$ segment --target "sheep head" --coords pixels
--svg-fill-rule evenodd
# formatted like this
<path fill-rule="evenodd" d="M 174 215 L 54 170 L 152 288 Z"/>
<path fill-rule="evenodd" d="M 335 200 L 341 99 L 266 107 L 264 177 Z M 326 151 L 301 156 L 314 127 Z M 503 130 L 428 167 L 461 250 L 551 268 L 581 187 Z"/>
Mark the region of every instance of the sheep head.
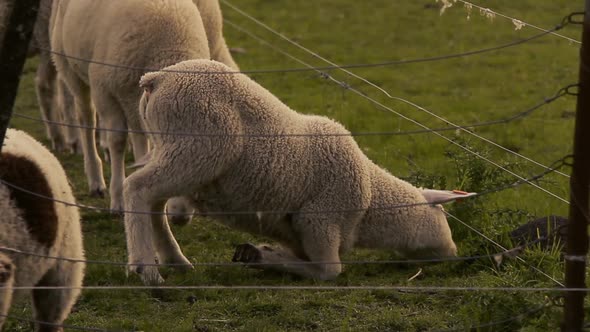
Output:
<path fill-rule="evenodd" d="M 438 190 L 428 189 L 422 189 L 420 190 L 426 201 L 432 205 L 428 207 L 434 218 L 431 223 L 428 223 L 428 230 L 422 234 L 423 239 L 421 241 L 424 245 L 424 249 L 437 256 L 447 257 L 452 256 L 456 256 L 457 252 L 456 246 L 452 238 L 451 231 L 442 204 L 454 201 L 458 199 L 474 196 L 477 193 L 470 193 L 459 191 Z"/>

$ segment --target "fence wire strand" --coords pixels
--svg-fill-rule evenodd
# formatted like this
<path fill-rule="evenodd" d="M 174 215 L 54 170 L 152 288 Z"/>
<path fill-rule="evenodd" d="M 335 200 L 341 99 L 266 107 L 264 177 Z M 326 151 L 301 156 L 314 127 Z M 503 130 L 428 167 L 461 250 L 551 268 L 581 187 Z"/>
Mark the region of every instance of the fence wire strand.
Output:
<path fill-rule="evenodd" d="M 499 257 L 505 257 L 512 258 L 525 249 L 554 236 L 557 230 L 555 230 L 549 234 L 542 236 L 511 249 L 507 249 L 494 242 L 497 246 L 501 247 L 503 251 L 491 254 L 467 256 L 420 259 L 377 260 L 353 260 L 331 261 L 286 261 L 279 263 L 251 263 L 229 262 L 191 262 L 192 266 L 209 267 L 207 266 L 222 267 L 266 266 L 287 264 L 292 265 L 314 265 L 318 264 L 331 265 L 383 265 L 406 264 L 416 264 L 437 263 L 473 261 L 483 259 L 495 259 Z M 69 262 L 72 263 L 80 263 L 98 265 L 125 266 L 133 266 L 137 265 L 146 266 L 171 267 L 184 266 L 186 264 L 172 263 L 133 263 L 99 260 L 95 260 L 79 259 L 41 254 L 3 246 L 0 246 L 0 252 L 22 255 Z"/>
<path fill-rule="evenodd" d="M 427 133 L 449 131 L 455 131 L 461 129 L 471 129 L 509 123 L 528 117 L 535 111 L 544 106 L 549 104 L 562 97 L 568 95 L 568 89 L 575 85 L 569 85 L 559 90 L 553 96 L 544 98 L 542 101 L 527 109 L 505 118 L 479 122 L 470 124 L 460 125 L 424 130 L 392 131 L 368 132 L 327 133 L 313 134 L 296 133 L 288 134 L 268 134 L 264 133 L 234 134 L 199 133 L 187 132 L 167 132 L 125 129 L 119 129 L 89 126 L 49 120 L 13 112 L 13 116 L 32 121 L 71 128 L 86 129 L 92 129 L 97 131 L 112 132 L 121 132 L 154 135 L 177 136 L 202 137 L 242 137 L 265 138 L 296 137 L 332 137 L 351 136 L 355 137 L 364 136 L 391 136 L 410 135 Z"/>
<path fill-rule="evenodd" d="M 371 210 L 390 210 L 448 203 L 448 199 L 439 201 L 410 203 L 388 206 L 384 206 L 365 208 L 337 209 L 323 210 L 261 210 L 227 211 L 210 211 L 206 212 L 196 211 L 193 215 L 200 216 L 216 216 L 239 215 L 276 215 L 299 214 L 327 214 L 356 213 Z M 161 215 L 169 215 L 165 212 L 121 210 L 116 210 L 66 201 L 58 199 L 35 192 L 1 179 L 0 183 L 15 190 L 40 198 L 69 206 L 85 209 L 121 214 Z M 524 178 L 509 184 L 500 186 L 477 193 L 468 193 L 462 198 L 456 199 L 464 199 L 482 196 L 514 188 L 524 184 L 530 184 L 564 166 L 571 156 L 569 155 L 554 162 L 551 167 L 543 172 L 528 178 Z"/>

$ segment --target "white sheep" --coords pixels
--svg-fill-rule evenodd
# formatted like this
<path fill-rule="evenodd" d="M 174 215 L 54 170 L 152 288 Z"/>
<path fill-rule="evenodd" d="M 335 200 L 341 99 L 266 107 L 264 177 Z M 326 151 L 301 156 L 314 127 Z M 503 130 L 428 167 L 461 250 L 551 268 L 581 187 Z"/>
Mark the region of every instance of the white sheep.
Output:
<path fill-rule="evenodd" d="M 145 68 L 161 68 L 188 59 L 210 59 L 209 42 L 199 8 L 190 0 L 169 0 L 155 1 L 135 0 L 117 1 L 61 0 L 54 3 L 50 25 L 51 46 L 53 51 L 100 62 L 106 62 L 128 67 Z M 122 209 L 122 184 L 125 176 L 124 157 L 127 135 L 126 128 L 136 131 L 142 130 L 137 110 L 141 92 L 136 83 L 145 71 L 105 66 L 101 64 L 85 62 L 53 54 L 53 58 L 57 68 L 74 96 L 76 112 L 82 126 L 95 127 L 96 121 L 95 113 L 91 105 L 91 100 L 100 118 L 101 126 L 120 131 L 107 133 L 111 169 L 110 194 L 110 207 L 114 210 Z M 86 173 L 91 194 L 103 196 L 106 188 L 102 169 L 102 163 L 96 149 L 94 129 L 83 129 L 81 133 Z M 145 154 L 148 149 L 146 138 L 140 134 L 131 134 L 134 155 L 136 160 Z M 219 29 L 216 34 L 211 31 L 210 36 L 216 36 L 218 54 L 228 61 L 223 47 L 218 46 L 224 42 Z M 213 6 L 209 6 L 212 15 L 220 12 Z M 218 0 L 208 0 L 201 3 L 208 4 Z M 207 21 L 216 22 L 220 19 L 214 18 Z M 230 65 L 236 66 L 232 59 Z"/>
<path fill-rule="evenodd" d="M 12 129 L 8 129 L 0 158 L 0 179 L 21 188 L 45 196 L 51 199 L 40 198 L 0 182 L 0 331 L 10 306 L 13 291 L 12 287 L 37 286 L 74 287 L 70 289 L 37 289 L 32 291 L 32 297 L 35 319 L 50 324 L 37 324 L 37 331 L 62 331 L 59 327 L 48 325 L 63 323 L 79 295 L 84 275 L 85 264 L 32 256 L 3 250 L 7 248 L 41 255 L 65 257 L 80 260 L 84 260 L 79 213 L 77 207 L 64 205 L 50 199 L 76 203 L 64 170 L 58 160 L 44 146 L 24 132 Z"/>
<path fill-rule="evenodd" d="M 269 264 L 258 267 L 288 271 L 302 276 L 323 279 L 335 278 L 341 271 L 341 264 L 325 264 L 320 262 L 340 262 L 340 254 L 355 246 L 366 247 L 385 247 L 410 256 L 455 256 L 456 250 L 442 206 L 427 204 L 462 196 L 448 191 L 421 190 L 395 177 L 376 165 L 365 156 L 347 130 L 336 122 L 325 117 L 300 114 L 290 109 L 269 92 L 243 74 L 227 74 L 230 68 L 218 62 L 206 60 L 184 61 L 165 69 L 215 72 L 211 74 L 193 75 L 159 72 L 143 75 L 140 85 L 145 89 L 140 104 L 140 113 L 147 131 L 190 132 L 201 136 L 150 135 L 154 147 L 151 157 L 144 166 L 126 179 L 124 185 L 125 208 L 129 211 L 152 211 L 152 215 L 125 213 L 125 223 L 130 267 L 134 269 L 146 283 L 162 281 L 156 267 L 144 265 L 154 263 L 155 255 L 163 263 L 187 262 L 162 216 L 163 201 L 172 196 L 193 195 L 198 211 L 230 213 L 224 216 L 212 215 L 227 225 L 276 240 L 289 249 L 242 245 L 237 248 L 234 260 L 243 262 Z M 395 206 L 416 203 L 424 204 L 403 208 L 387 208 Z M 288 264 L 288 262 L 313 262 L 317 264 Z M 267 135 L 288 135 L 275 137 Z"/>

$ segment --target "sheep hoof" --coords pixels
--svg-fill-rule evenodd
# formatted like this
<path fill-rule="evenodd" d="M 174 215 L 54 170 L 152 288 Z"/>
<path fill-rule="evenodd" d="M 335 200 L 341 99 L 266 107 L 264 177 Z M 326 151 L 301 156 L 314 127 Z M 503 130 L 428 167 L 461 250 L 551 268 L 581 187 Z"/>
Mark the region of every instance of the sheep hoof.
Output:
<path fill-rule="evenodd" d="M 262 258 L 262 253 L 257 247 L 249 243 L 237 245 L 234 255 L 232 259 L 233 262 L 252 263 L 257 263 L 261 262 Z"/>
<path fill-rule="evenodd" d="M 92 189 L 89 191 L 89 195 L 92 197 L 96 197 L 103 198 L 105 197 L 105 189 L 98 188 L 96 189 Z"/>
<path fill-rule="evenodd" d="M 134 264 L 128 266 L 128 270 L 132 272 L 137 274 L 145 285 L 158 285 L 163 284 L 165 280 L 160 276 L 157 266 L 148 266 L 140 264 Z"/>

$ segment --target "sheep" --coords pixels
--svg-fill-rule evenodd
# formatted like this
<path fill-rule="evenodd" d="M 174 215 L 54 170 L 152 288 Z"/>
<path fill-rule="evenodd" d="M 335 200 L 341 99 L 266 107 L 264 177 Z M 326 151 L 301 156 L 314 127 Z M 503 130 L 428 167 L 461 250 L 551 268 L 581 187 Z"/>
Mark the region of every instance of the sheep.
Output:
<path fill-rule="evenodd" d="M 245 244 L 237 247 L 233 260 L 246 263 L 257 263 L 256 267 L 286 271 L 305 277 L 326 280 L 336 278 L 341 272 L 340 255 L 355 246 L 372 248 L 385 247 L 409 256 L 455 256 L 457 251 L 442 206 L 429 204 L 463 196 L 449 191 L 421 190 L 395 177 L 369 160 L 343 126 L 327 117 L 300 114 L 290 109 L 268 91 L 243 74 L 227 74 L 232 69 L 218 62 L 207 60 L 190 60 L 168 67 L 166 71 L 199 71 L 213 74 L 190 75 L 160 71 L 145 74 L 139 82 L 144 91 L 141 98 L 139 112 L 146 129 L 150 131 L 189 132 L 206 136 L 150 135 L 150 141 L 154 147 L 145 165 L 127 178 L 124 183 L 125 211 L 151 211 L 150 215 L 126 212 L 124 217 L 130 270 L 136 272 L 145 283 L 163 282 L 154 262 L 181 264 L 188 261 L 181 251 L 162 215 L 163 202 L 171 196 L 192 196 L 198 212 L 229 212 L 227 216 L 213 215 L 216 219 L 229 226 L 276 240 L 286 248 Z M 412 207 L 391 209 L 387 207 L 406 204 L 420 204 Z M 312 262 L 308 264 L 291 264 L 287 262 Z M 289 136 L 303 134 L 310 137 Z M 272 138 L 266 135 L 284 135 Z"/>
<path fill-rule="evenodd" d="M 62 331 L 57 325 L 62 324 L 70 312 L 79 295 L 84 275 L 85 264 L 81 262 L 73 262 L 40 257 L 44 255 L 65 257 L 77 260 L 84 260 L 79 212 L 77 207 L 65 205 L 51 200 L 52 199 L 75 203 L 74 197 L 64 170 L 55 156 L 40 143 L 24 132 L 8 128 L 0 160 L 0 179 L 7 182 L 0 182 L 0 258 L 0 331 L 10 307 L 12 295 L 23 295 L 12 288 L 25 286 L 72 287 L 65 289 L 36 289 L 32 291 L 32 299 L 38 331 Z M 50 198 L 40 198 L 6 184 L 7 183 Z M 32 256 L 14 251 L 30 252 L 41 256 Z"/>
<path fill-rule="evenodd" d="M 156 1 L 134 0 L 120 1 L 60 0 L 53 5 L 50 23 L 51 48 L 56 52 L 83 58 L 112 63 L 123 66 L 142 68 L 161 68 L 184 60 L 201 58 L 210 59 L 209 41 L 199 10 L 192 0 L 168 0 Z M 54 54 L 53 59 L 57 68 L 74 96 L 76 112 L 82 125 L 92 128 L 96 122 L 91 100 L 94 105 L 103 126 L 117 131 L 107 133 L 111 169 L 110 194 L 110 207 L 114 212 L 122 208 L 122 184 L 125 176 L 124 157 L 127 136 L 125 130 L 141 131 L 141 125 L 137 112 L 141 90 L 135 85 L 144 71 L 124 69 L 79 61 Z M 94 129 L 82 129 L 81 133 L 86 175 L 91 195 L 104 196 L 106 188 L 102 170 L 102 162 L 96 151 Z M 136 160 L 148 152 L 148 144 L 143 134 L 131 134 L 134 156 Z M 224 42 L 218 30 L 215 39 L 218 55 L 229 61 L 220 44 Z M 207 6 L 212 14 L 220 14 L 217 7 L 209 5 L 213 0 L 198 2 Z M 207 21 L 217 22 L 214 18 Z M 90 11 L 93 15 L 88 17 Z"/>

